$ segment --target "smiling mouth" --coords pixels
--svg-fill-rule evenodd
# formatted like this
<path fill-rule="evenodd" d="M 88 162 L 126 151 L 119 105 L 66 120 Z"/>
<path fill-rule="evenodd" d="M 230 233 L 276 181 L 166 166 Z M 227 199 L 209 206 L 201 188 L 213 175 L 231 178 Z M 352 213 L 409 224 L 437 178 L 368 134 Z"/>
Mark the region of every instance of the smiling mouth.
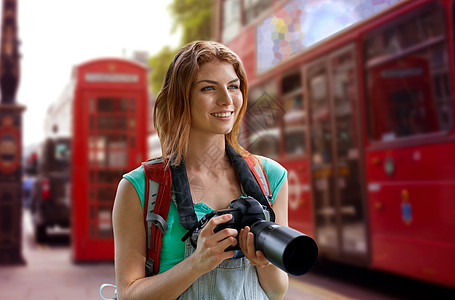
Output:
<path fill-rule="evenodd" d="M 223 112 L 221 113 L 213 113 L 210 115 L 214 115 L 212 116 L 222 118 L 224 117 L 228 117 L 232 115 L 234 113 L 232 112 Z"/>

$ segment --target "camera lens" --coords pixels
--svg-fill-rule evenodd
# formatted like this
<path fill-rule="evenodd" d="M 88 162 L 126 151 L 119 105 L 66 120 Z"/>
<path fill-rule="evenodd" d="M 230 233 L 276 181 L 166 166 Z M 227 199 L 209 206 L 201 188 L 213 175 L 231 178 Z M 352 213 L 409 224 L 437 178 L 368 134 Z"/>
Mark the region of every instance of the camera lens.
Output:
<path fill-rule="evenodd" d="M 318 254 L 318 250 L 316 242 L 310 237 L 298 231 L 288 227 L 278 225 L 272 222 L 259 221 L 250 228 L 255 235 L 255 245 L 257 250 L 262 250 L 266 258 L 275 265 L 291 275 L 299 276 L 309 272 L 316 262 Z"/>
<path fill-rule="evenodd" d="M 286 247 L 283 256 L 283 265 L 287 271 L 289 273 L 293 275 L 302 275 L 306 273 L 311 270 L 315 263 L 317 258 L 317 247 L 313 239 L 306 235 L 302 235 L 293 239 Z"/>

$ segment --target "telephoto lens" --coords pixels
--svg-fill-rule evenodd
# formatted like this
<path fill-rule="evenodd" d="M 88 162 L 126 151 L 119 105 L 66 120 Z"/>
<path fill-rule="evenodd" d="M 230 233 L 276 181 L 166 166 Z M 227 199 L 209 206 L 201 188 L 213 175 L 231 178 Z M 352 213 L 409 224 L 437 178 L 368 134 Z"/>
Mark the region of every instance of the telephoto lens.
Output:
<path fill-rule="evenodd" d="M 311 237 L 289 227 L 281 226 L 269 221 L 260 221 L 251 226 L 251 230 L 255 236 L 255 245 L 257 250 L 261 250 L 269 261 L 284 271 L 292 275 L 297 276 L 303 275 L 310 271 L 316 263 L 318 255 L 318 248 L 316 243 Z"/>
<path fill-rule="evenodd" d="M 246 226 L 250 226 L 251 230 L 255 236 L 255 244 L 256 250 L 261 250 L 269 261 L 289 274 L 297 276 L 303 275 L 312 269 L 317 260 L 318 254 L 318 248 L 316 243 L 311 237 L 289 227 L 279 225 L 273 222 L 269 218 L 270 214 L 265 206 L 262 206 L 256 199 L 246 196 L 232 201 L 228 209 L 215 211 L 209 217 L 216 216 L 228 213 L 233 216 L 229 222 L 217 225 L 214 232 L 227 228 L 234 228 L 238 230 Z M 227 250 L 241 250 L 238 244 L 234 247 L 227 248 Z"/>

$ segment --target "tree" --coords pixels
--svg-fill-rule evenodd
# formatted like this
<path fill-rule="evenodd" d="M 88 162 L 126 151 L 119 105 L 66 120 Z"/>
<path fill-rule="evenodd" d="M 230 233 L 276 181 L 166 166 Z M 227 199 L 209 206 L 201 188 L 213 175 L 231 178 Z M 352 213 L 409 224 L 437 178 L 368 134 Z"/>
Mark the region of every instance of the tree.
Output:
<path fill-rule="evenodd" d="M 175 0 L 169 5 L 169 9 L 174 19 L 174 30 L 178 27 L 182 27 L 182 44 L 185 44 L 195 40 L 207 40 L 211 39 L 212 17 L 212 8 L 213 0 Z"/>
<path fill-rule="evenodd" d="M 212 17 L 212 10 L 213 0 L 175 0 L 168 6 L 173 22 L 173 31 L 177 30 L 181 26 L 182 34 L 180 46 L 195 40 L 207 40 L 211 39 Z M 164 46 L 157 54 L 150 57 L 148 62 L 152 72 L 150 78 L 150 84 L 152 92 L 156 94 L 160 89 L 165 75 L 171 61 L 177 50 L 176 49 L 172 49 L 168 46 Z"/>
<path fill-rule="evenodd" d="M 151 74 L 149 79 L 150 86 L 153 93 L 156 95 L 161 88 L 166 73 L 170 63 L 175 54 L 176 50 L 172 49 L 168 46 L 164 46 L 156 55 L 150 57 L 148 63 L 151 69 Z"/>

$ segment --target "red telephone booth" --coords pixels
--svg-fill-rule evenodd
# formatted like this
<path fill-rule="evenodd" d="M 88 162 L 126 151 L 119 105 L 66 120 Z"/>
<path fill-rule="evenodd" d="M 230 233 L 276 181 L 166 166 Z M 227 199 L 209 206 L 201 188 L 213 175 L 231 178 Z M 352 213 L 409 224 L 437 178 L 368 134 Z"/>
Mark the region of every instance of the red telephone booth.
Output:
<path fill-rule="evenodd" d="M 73 76 L 75 83 L 72 120 L 73 124 L 72 159 L 72 254 L 75 261 L 89 261 L 110 260 L 114 259 L 114 248 L 111 215 L 117 185 L 123 174 L 136 167 L 142 161 L 146 159 L 147 148 L 146 143 L 148 102 L 147 73 L 145 67 L 129 61 L 118 59 L 100 59 L 87 62 L 76 67 Z"/>

